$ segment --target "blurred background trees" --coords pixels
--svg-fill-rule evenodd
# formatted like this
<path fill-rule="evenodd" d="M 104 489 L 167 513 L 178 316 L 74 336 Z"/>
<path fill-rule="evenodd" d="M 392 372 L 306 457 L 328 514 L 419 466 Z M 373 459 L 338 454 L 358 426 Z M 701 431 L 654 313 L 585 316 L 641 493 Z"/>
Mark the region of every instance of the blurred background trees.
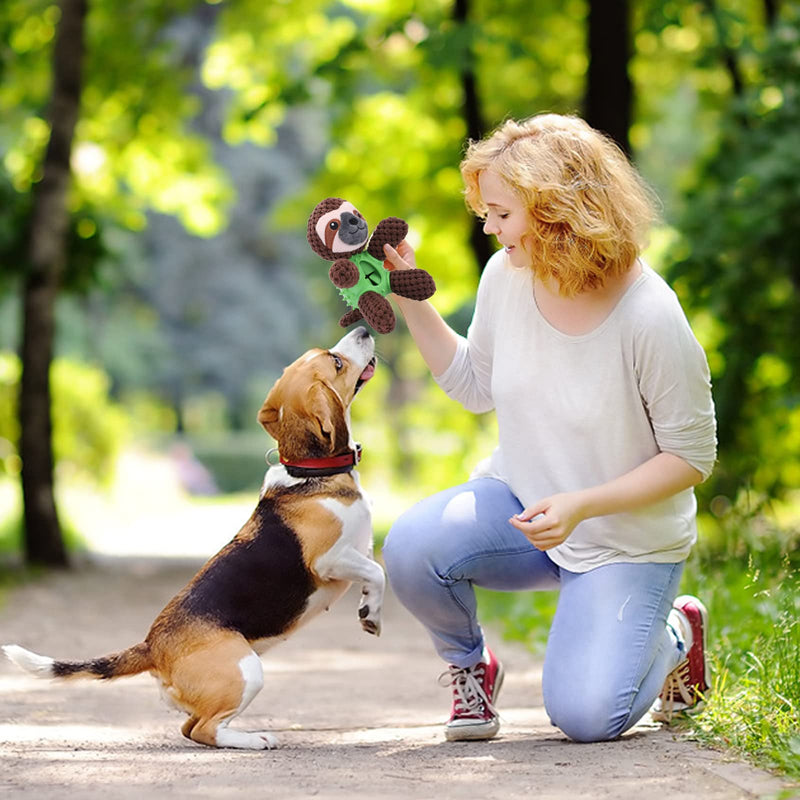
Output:
<path fill-rule="evenodd" d="M 465 330 L 481 267 L 493 247 L 464 208 L 457 166 L 466 138 L 482 135 L 503 120 L 547 110 L 582 114 L 625 147 L 663 199 L 664 211 L 647 258 L 673 282 L 710 357 L 720 418 L 720 465 L 711 481 L 702 487 L 702 507 L 721 515 L 743 501 L 787 500 L 800 479 L 800 404 L 798 400 L 798 206 L 800 202 L 800 18 L 795 4 L 764 0 L 425 0 L 229 0 L 225 1 L 88 0 L 79 114 L 71 147 L 63 269 L 55 309 L 54 363 L 75 376 L 62 387 L 51 373 L 58 483 L 82 468 L 101 482 L 113 473 L 113 452 L 129 442 L 185 436 L 225 490 L 252 489 L 263 467 L 264 436 L 254 424 L 256 408 L 281 368 L 309 345 L 335 341 L 341 302 L 303 236 L 309 211 L 325 195 L 347 196 L 372 222 L 393 214 L 408 219 L 419 260 L 438 280 L 434 302 L 458 330 Z M 16 400 L 23 353 L 23 296 L 35 266 L 26 245 L 51 135 L 52 59 L 63 8 L 49 0 L 7 0 L 0 11 L 0 349 L 0 469 L 11 483 L 19 479 L 22 413 Z M 419 497 L 463 477 L 492 444 L 493 419 L 463 413 L 433 386 L 401 327 L 378 343 L 386 365 L 357 406 L 359 434 L 370 445 L 364 478 Z M 98 376 L 88 408 L 61 393 L 87 379 L 81 369 Z"/>

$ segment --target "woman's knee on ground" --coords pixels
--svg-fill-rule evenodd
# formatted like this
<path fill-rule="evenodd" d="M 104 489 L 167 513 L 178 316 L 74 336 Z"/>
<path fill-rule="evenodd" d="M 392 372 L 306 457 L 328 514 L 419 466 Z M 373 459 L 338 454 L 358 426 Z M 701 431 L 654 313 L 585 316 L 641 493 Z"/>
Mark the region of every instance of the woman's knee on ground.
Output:
<path fill-rule="evenodd" d="M 628 728 L 629 708 L 620 708 L 619 702 L 608 692 L 594 692 L 587 687 L 563 687 L 556 691 L 545 692 L 545 708 L 553 725 L 557 727 L 573 741 L 585 743 L 608 741 L 615 739 Z"/>

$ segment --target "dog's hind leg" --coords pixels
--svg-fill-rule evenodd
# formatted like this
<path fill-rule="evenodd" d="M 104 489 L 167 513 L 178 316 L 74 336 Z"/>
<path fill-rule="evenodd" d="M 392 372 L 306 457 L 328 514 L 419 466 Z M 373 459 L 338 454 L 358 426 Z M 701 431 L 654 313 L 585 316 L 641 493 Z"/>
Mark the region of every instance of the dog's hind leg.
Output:
<path fill-rule="evenodd" d="M 183 735 L 198 743 L 210 746 L 243 749 L 271 749 L 277 746 L 277 740 L 272 734 L 265 732 L 254 733 L 232 730 L 227 727 L 251 702 L 263 686 L 263 671 L 259 657 L 242 637 L 236 635 L 194 651 L 177 662 L 171 676 L 171 692 L 191 716 L 182 727 Z"/>
<path fill-rule="evenodd" d="M 183 725 L 181 729 L 181 732 L 184 737 L 191 739 L 192 737 L 191 735 L 192 731 L 197 724 L 199 720 L 196 716 L 190 716 Z"/>

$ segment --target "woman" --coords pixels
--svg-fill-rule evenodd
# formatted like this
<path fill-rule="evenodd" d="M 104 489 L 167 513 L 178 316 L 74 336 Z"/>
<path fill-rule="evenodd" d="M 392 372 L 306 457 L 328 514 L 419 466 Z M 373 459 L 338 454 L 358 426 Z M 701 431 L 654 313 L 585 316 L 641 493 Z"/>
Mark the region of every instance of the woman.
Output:
<path fill-rule="evenodd" d="M 457 336 L 429 303 L 395 299 L 430 370 L 446 393 L 476 413 L 495 409 L 500 440 L 492 456 L 475 470 L 470 481 L 421 501 L 395 522 L 382 551 L 396 595 L 429 631 L 437 651 L 448 664 L 454 707 L 444 732 L 449 740 L 492 738 L 500 728 L 495 703 L 503 675 L 502 666 L 486 645 L 477 617 L 473 585 L 499 590 L 560 590 L 542 672 L 544 701 L 552 723 L 578 742 L 614 739 L 637 722 L 659 697 L 661 716 L 694 706 L 709 687 L 705 661 L 706 611 L 697 598 L 675 598 L 686 557 L 696 539 L 694 486 L 710 475 L 716 452 L 715 423 L 707 362 L 670 287 L 639 258 L 654 213 L 648 190 L 619 148 L 578 118 L 547 114 L 520 122 L 508 121 L 485 140 L 471 143 L 461 166 L 468 204 L 503 247 L 486 263 L 468 336 Z M 415 265 L 413 250 L 405 243 L 385 250 L 389 269 L 406 269 Z"/>

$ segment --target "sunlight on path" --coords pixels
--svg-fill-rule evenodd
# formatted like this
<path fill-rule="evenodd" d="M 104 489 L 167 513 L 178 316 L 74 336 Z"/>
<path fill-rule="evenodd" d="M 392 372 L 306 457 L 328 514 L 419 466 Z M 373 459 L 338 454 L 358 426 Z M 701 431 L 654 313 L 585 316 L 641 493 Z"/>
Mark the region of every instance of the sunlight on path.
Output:
<path fill-rule="evenodd" d="M 167 456 L 130 450 L 120 457 L 114 486 L 110 493 L 102 494 L 90 489 L 68 488 L 59 498 L 63 515 L 83 537 L 91 551 L 99 554 L 118 556 L 210 556 L 232 538 L 251 515 L 257 501 L 257 493 L 239 495 L 233 499 L 226 497 L 193 498 L 182 489 L 173 460 Z"/>
<path fill-rule="evenodd" d="M 252 514 L 258 499 L 257 491 L 230 496 L 192 497 L 181 484 L 176 463 L 169 455 L 140 450 L 130 450 L 120 455 L 113 489 L 103 492 L 93 487 L 69 486 L 58 493 L 59 510 L 63 520 L 80 533 L 89 550 L 100 555 L 119 556 L 205 557 L 213 554 L 233 537 Z M 397 493 L 389 488 L 369 485 L 366 489 L 373 502 L 373 518 L 376 530 L 386 530 L 393 520 L 418 498 Z"/>

